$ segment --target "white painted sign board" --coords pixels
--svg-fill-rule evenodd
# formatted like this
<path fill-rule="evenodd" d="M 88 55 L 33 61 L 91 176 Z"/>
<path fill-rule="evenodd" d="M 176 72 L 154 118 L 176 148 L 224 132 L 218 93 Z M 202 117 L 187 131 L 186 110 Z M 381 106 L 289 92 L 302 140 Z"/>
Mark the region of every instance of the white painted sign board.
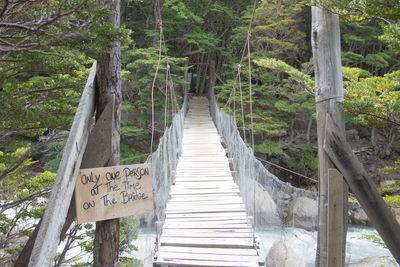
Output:
<path fill-rule="evenodd" d="M 78 223 L 90 222 L 110 219 L 147 213 L 153 211 L 152 183 L 151 174 L 151 164 L 139 164 L 135 165 L 131 165 L 95 168 L 85 169 L 81 169 L 78 175 L 75 188 L 76 210 Z"/>

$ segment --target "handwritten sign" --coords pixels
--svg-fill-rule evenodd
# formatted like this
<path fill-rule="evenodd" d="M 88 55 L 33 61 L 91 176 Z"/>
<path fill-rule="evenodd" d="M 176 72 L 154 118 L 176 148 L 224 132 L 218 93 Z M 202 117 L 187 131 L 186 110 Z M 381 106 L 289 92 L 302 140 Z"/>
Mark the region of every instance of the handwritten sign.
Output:
<path fill-rule="evenodd" d="M 139 164 L 137 165 L 132 165 L 108 167 L 85 169 L 81 169 L 78 175 L 75 190 L 77 218 L 78 223 L 82 223 L 103 220 L 147 213 L 153 211 L 151 168 L 151 164 Z"/>

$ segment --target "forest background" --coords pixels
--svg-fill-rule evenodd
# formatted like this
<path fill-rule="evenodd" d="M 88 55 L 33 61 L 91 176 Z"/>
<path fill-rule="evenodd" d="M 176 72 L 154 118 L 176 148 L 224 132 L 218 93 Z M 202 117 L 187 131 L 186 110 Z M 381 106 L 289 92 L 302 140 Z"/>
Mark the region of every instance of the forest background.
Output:
<path fill-rule="evenodd" d="M 210 64 L 214 64 L 217 79 L 215 89 L 219 105 L 236 117 L 239 128 L 246 140 L 250 139 L 249 85 L 248 56 L 243 51 L 250 27 L 254 128 L 256 157 L 317 180 L 317 150 L 314 89 L 314 73 L 311 46 L 311 3 L 307 1 L 287 0 L 258 0 L 252 21 L 254 1 L 216 0 L 160 0 L 160 10 L 157 1 L 122 0 L 122 28 L 116 28 L 107 22 L 108 9 L 92 0 L 39 1 L 27 0 L 14 2 L 6 0 L 0 4 L 0 220 L 0 265 L 9 265 L 15 260 L 44 210 L 73 117 L 91 65 L 110 40 L 120 39 L 122 43 L 123 99 L 121 130 L 121 164 L 143 163 L 148 157 L 151 137 L 151 87 L 159 55 L 158 43 L 161 24 L 163 32 L 162 58 L 155 93 L 155 141 L 161 136 L 176 110 L 170 100 L 165 114 L 165 95 L 169 89 L 165 82 L 172 80 L 178 103 L 182 102 L 185 88 L 192 94 L 202 94 L 208 91 Z M 400 207 L 400 134 L 400 5 L 398 1 L 362 0 L 353 1 L 337 0 L 321 0 L 320 3 L 341 16 L 341 38 L 345 99 L 344 103 L 347 137 L 357 155 L 375 181 L 387 203 L 393 207 Z M 74 225 L 65 236 L 54 264 L 89 265 L 83 261 L 91 253 L 94 233 L 93 224 Z M 139 222 L 134 218 L 122 219 L 121 243 L 122 262 L 128 266 L 139 263 L 127 256 L 134 248 L 130 243 Z M 267 168 L 281 179 L 298 187 L 316 191 L 316 183 L 266 163 Z M 239 91 L 231 92 L 240 67 L 243 107 Z M 67 252 L 77 246 L 82 253 L 72 255 Z M 192 82 L 185 81 L 185 72 Z"/>

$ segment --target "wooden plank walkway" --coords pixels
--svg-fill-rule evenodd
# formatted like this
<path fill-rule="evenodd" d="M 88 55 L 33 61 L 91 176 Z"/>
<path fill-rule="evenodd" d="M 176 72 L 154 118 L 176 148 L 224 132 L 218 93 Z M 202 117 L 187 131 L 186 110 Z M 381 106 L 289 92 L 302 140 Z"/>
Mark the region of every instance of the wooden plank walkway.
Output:
<path fill-rule="evenodd" d="M 259 266 L 259 258 L 254 243 L 253 229 L 247 218 L 243 201 L 239 195 L 239 189 L 233 180 L 225 150 L 220 142 L 220 138 L 209 114 L 208 100 L 203 97 L 193 97 L 190 102 L 190 108 L 185 120 L 182 150 L 177 167 L 174 184 L 170 191 L 171 198 L 167 204 L 165 212 L 166 216 L 156 253 L 154 259 L 154 266 Z"/>

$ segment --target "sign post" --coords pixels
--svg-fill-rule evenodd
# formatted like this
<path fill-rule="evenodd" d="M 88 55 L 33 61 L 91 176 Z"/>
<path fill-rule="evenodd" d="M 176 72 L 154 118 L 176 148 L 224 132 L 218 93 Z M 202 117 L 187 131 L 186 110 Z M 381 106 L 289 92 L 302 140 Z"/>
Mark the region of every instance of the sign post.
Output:
<path fill-rule="evenodd" d="M 151 164 L 138 164 L 136 165 L 130 165 L 85 169 L 81 169 L 78 175 L 75 188 L 77 221 L 80 223 L 105 220 L 127 216 L 138 215 L 154 211 L 153 210 L 152 181 L 151 176 Z"/>

